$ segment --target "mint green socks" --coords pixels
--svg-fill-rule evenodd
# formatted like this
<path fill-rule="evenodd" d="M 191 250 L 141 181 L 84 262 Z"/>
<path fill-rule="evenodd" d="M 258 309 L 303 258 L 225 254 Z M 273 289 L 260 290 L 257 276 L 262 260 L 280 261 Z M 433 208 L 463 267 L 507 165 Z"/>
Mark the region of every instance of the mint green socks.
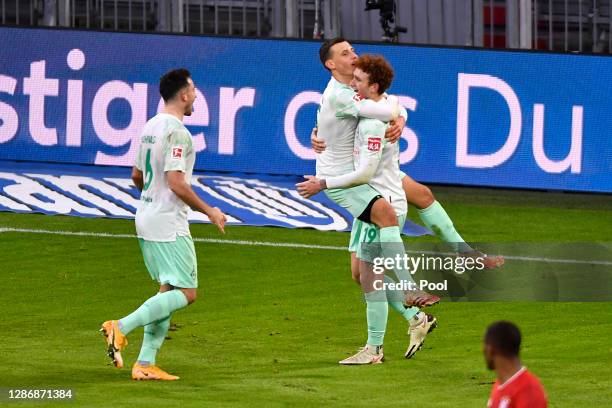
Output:
<path fill-rule="evenodd" d="M 401 265 L 405 257 L 405 250 L 400 231 L 399 226 L 395 226 L 391 227 L 380 228 L 380 241 L 382 252 L 382 256 L 386 259 L 397 259 L 398 256 L 402 260 Z M 398 280 L 403 281 L 411 282 L 415 283 L 409 271 L 403 268 L 395 263 L 393 270 Z"/>
<path fill-rule="evenodd" d="M 164 319 L 177 310 L 187 306 L 188 302 L 184 294 L 178 289 L 172 290 L 157 294 L 146 301 L 135 311 L 129 315 L 119 320 L 120 329 L 125 336 L 136 328 L 141 326 L 145 326 L 153 322 Z"/>
<path fill-rule="evenodd" d="M 434 201 L 429 207 L 417 210 L 420 217 L 424 224 L 431 230 L 443 241 L 449 243 L 455 252 L 469 252 L 473 250 L 463 239 L 456 230 L 451 219 L 438 201 Z"/>
<path fill-rule="evenodd" d="M 404 297 L 404 292 L 396 290 L 387 290 L 386 295 L 389 306 L 396 311 L 401 315 L 408 321 L 413 317 L 419 312 L 419 308 L 413 307 L 406 308 L 403 303 Z M 385 274 L 384 279 L 384 283 L 394 283 L 395 281 L 391 278 Z"/>
<path fill-rule="evenodd" d="M 368 330 L 367 345 L 378 346 L 383 345 L 384 337 L 386 329 L 388 313 L 388 304 L 386 300 L 386 296 L 384 291 L 376 291 L 365 294 L 366 304 L 367 305 L 366 310 Z"/>
<path fill-rule="evenodd" d="M 164 341 L 170 326 L 171 314 L 165 318 L 151 323 L 144 326 L 144 336 L 143 341 L 138 359 L 138 363 L 142 365 L 155 365 L 156 359 L 156 355 Z"/>

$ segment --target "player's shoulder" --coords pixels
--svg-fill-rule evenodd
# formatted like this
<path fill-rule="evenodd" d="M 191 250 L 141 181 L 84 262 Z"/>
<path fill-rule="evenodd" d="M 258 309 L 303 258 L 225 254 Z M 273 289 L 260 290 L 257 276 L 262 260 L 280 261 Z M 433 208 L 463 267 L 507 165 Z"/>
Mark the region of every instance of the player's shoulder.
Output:
<path fill-rule="evenodd" d="M 189 130 L 182 124 L 179 125 L 174 131 L 173 133 L 177 134 L 182 140 L 186 141 L 190 141 L 192 140 L 192 136 Z"/>
<path fill-rule="evenodd" d="M 159 112 L 150 119 L 147 123 L 155 124 L 159 126 L 174 126 L 178 125 L 182 123 L 178 118 L 170 114 L 163 112 Z"/>
<path fill-rule="evenodd" d="M 145 133 L 150 133 L 153 131 L 157 131 L 158 133 L 161 128 L 162 130 L 164 126 L 165 116 L 159 113 L 154 116 L 149 119 L 148 119 L 143 128 Z"/>
<path fill-rule="evenodd" d="M 329 89 L 335 100 L 342 103 L 357 102 L 361 100 L 358 94 L 349 86 L 338 81 L 333 79 L 334 82 L 330 85 Z"/>
<path fill-rule="evenodd" d="M 329 82 L 327 88 L 328 89 L 334 92 L 341 92 L 350 91 L 354 92 L 354 90 L 347 84 L 343 83 L 332 77 Z"/>
<path fill-rule="evenodd" d="M 524 370 L 519 377 L 518 379 L 517 377 L 517 382 L 524 384 L 535 384 L 539 385 L 541 384 L 539 378 L 534 374 L 525 368 Z"/>
<path fill-rule="evenodd" d="M 516 391 L 516 394 L 515 398 L 518 406 L 522 407 L 545 408 L 547 405 L 547 399 L 545 391 L 538 377 L 526 370 L 521 377 L 520 385 Z"/>
<path fill-rule="evenodd" d="M 503 387 L 506 390 L 515 394 L 530 394 L 537 391 L 543 391 L 543 387 L 538 377 L 533 374 L 526 369 L 524 369 L 521 373 L 508 384 Z"/>
<path fill-rule="evenodd" d="M 544 389 L 540 380 L 536 375 L 527 370 L 526 370 L 523 375 L 523 380 L 526 385 L 532 389 L 541 390 L 543 391 Z"/>
<path fill-rule="evenodd" d="M 192 136 L 188 129 L 179 121 L 174 122 L 168 122 L 166 129 L 167 138 L 171 143 L 176 144 L 183 144 L 190 145 L 192 142 Z"/>

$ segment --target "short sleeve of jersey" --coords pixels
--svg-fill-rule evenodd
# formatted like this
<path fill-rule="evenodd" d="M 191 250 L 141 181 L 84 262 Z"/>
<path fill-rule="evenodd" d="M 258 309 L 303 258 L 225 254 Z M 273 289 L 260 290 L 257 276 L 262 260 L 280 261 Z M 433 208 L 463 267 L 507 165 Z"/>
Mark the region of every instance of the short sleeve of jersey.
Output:
<path fill-rule="evenodd" d="M 344 88 L 335 95 L 334 105 L 336 117 L 340 118 L 353 117 L 357 119 L 359 110 L 358 105 L 363 99 L 356 92 L 349 88 Z"/>
<path fill-rule="evenodd" d="M 177 171 L 186 172 L 186 159 L 192 148 L 192 141 L 191 137 L 187 131 L 182 129 L 180 130 L 176 130 L 169 134 L 163 147 L 164 159 L 164 172 L 169 171 Z"/>

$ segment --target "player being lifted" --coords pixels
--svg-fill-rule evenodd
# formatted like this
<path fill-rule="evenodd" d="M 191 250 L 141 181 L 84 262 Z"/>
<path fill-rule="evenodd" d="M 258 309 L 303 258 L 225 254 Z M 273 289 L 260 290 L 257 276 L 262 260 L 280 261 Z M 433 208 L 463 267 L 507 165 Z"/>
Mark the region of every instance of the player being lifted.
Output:
<path fill-rule="evenodd" d="M 317 177 L 307 176 L 308 181 L 297 184 L 298 190 L 303 196 L 309 196 L 323 189 L 330 199 L 346 209 L 357 219 L 374 224 L 380 228 L 380 239 L 384 258 L 404 259 L 405 253 L 400 233 L 397 216 L 391 204 L 372 187 L 366 183 L 347 183 L 347 174 L 353 172 L 353 153 L 355 134 L 359 117 L 368 117 L 386 122 L 397 117 L 398 108 L 397 98 L 385 99 L 379 103 L 358 97 L 350 85 L 353 75 L 354 65 L 357 58 L 351 45 L 343 39 L 336 39 L 325 42 L 320 49 L 320 61 L 331 72 L 332 76 L 323 94 L 317 120 L 320 136 L 327 142 L 327 149 L 322 153 L 317 155 L 316 163 Z M 440 297 L 418 290 L 406 291 L 405 303 L 410 306 L 429 306 L 438 302 Z M 412 281 L 412 276 L 397 264 L 393 272 L 402 281 Z M 406 112 L 402 107 L 403 118 L 398 119 L 402 127 L 405 122 Z"/>
<path fill-rule="evenodd" d="M 145 301 L 137 310 L 119 320 L 110 320 L 103 323 L 101 330 L 106 337 L 108 354 L 117 368 L 124 367 L 121 352 L 128 344 L 126 336 L 137 327 L 144 326 L 144 337 L 138 360 L 132 368 L 132 378 L 136 380 L 176 380 L 180 377 L 168 374 L 155 365 L 156 355 L 162 344 L 168 331 L 172 313 L 196 301 L 198 283 L 196 254 L 187 219 L 189 207 L 205 214 L 223 233 L 226 217 L 218 208 L 209 206 L 192 190 L 190 182 L 195 161 L 195 151 L 192 144 L 192 136 L 183 124 L 183 117 L 191 115 L 196 94 L 189 70 L 177 69 L 168 72 L 160 79 L 159 90 L 165 104 L 164 111 L 148 121 L 143 130 L 132 175 L 133 182 L 141 192 L 140 203 L 135 220 L 137 233 L 145 264 L 152 278 L 160 284 L 159 293 Z"/>
<path fill-rule="evenodd" d="M 464 256 L 481 257 L 485 267 L 490 269 L 502 266 L 504 262 L 504 258 L 500 256 L 487 256 L 470 247 L 456 230 L 452 221 L 442 206 L 436 199 L 428 187 L 415 181 L 409 176 L 402 172 L 402 185 L 408 203 L 414 205 L 422 222 L 443 241 L 449 244 L 454 251 Z M 347 50 L 349 60 L 353 62 L 358 58 L 348 42 L 341 38 L 335 38 L 324 44 L 321 48 L 321 56 L 326 52 L 324 66 L 329 59 L 331 68 L 325 67 L 341 78 L 352 77 L 353 64 L 342 63 L 340 50 Z M 324 134 L 325 130 L 319 125 L 313 131 L 311 139 L 313 149 L 321 155 L 330 148 L 329 137 Z M 386 133 L 386 137 L 390 142 L 395 143 L 401 135 L 405 120 L 401 116 L 392 127 L 391 125 Z M 314 179 L 302 184 L 301 192 L 306 196 L 314 195 L 322 189 L 322 185 L 316 183 Z M 359 284 L 359 273 L 355 254 L 351 253 L 351 268 L 354 280 Z"/>
<path fill-rule="evenodd" d="M 383 342 L 386 328 L 389 303 L 409 321 L 410 344 L 405 355 L 409 359 L 421 348 L 426 336 L 436 325 L 436 319 L 432 315 L 421 312 L 415 307 L 403 308 L 401 291 L 385 290 L 383 284 L 395 283 L 390 277 L 374 273 L 373 267 L 374 259 L 382 257 L 380 229 L 372 224 L 357 219 L 353 233 L 359 243 L 356 248 L 360 272 L 360 283 L 365 295 L 368 335 L 366 346 L 353 356 L 341 361 L 340 364 L 366 364 L 383 362 Z M 390 143 L 384 138 L 387 123 L 374 119 L 360 118 L 356 133 L 354 145 L 354 171 L 345 175 L 329 178 L 327 182 L 336 183 L 341 178 L 348 186 L 366 182 L 391 203 L 397 217 L 400 231 L 405 222 L 408 208 L 406 199 L 402 187 L 399 164 L 399 145 Z M 384 99 L 383 93 L 390 87 L 394 74 L 392 68 L 381 56 L 364 55 L 356 61 L 353 79 L 351 85 L 357 92 L 360 98 L 365 98 L 382 104 Z M 403 246 L 402 242 L 395 245 Z"/>

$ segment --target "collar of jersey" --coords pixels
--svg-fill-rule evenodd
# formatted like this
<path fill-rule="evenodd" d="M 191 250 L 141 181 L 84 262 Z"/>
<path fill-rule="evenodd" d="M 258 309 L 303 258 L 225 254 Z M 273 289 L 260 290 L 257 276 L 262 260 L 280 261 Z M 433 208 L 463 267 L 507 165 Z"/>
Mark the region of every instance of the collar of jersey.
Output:
<path fill-rule="evenodd" d="M 500 390 L 507 386 L 509 384 L 517 378 L 526 371 L 526 367 L 522 366 L 518 371 L 502 384 L 499 385 L 498 388 Z"/>

